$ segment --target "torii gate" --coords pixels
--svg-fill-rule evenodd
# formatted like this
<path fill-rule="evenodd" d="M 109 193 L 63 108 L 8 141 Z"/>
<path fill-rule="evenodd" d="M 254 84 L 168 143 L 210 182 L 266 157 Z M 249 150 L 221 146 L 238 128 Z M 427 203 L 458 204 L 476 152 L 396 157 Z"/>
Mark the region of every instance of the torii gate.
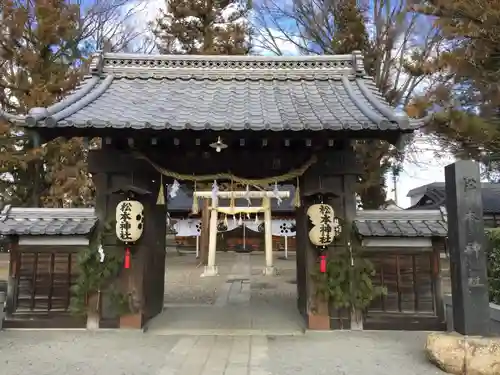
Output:
<path fill-rule="evenodd" d="M 290 192 L 286 191 L 272 192 L 274 191 L 226 191 L 217 193 L 217 198 L 253 198 L 262 199 L 262 206 L 252 208 L 258 210 L 258 212 L 264 212 L 265 244 L 265 250 L 266 266 L 263 271 L 264 275 L 275 275 L 275 270 L 273 263 L 272 247 L 271 212 L 271 199 L 290 198 Z M 217 201 L 212 200 L 212 204 L 209 208 L 210 212 L 209 237 L 208 256 L 208 263 L 205 267 L 201 276 L 204 277 L 218 275 L 218 269 L 215 263 L 216 254 L 217 232 L 218 211 L 222 210 L 226 212 L 232 208 L 228 207 L 217 207 Z M 193 199 L 211 199 L 213 194 L 212 191 L 193 192 Z"/>

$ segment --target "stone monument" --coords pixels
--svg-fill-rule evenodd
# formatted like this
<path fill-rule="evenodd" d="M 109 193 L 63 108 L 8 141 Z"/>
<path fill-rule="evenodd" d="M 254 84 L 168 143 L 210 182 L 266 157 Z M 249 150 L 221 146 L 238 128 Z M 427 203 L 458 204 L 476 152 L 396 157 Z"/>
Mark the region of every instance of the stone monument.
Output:
<path fill-rule="evenodd" d="M 452 290 L 453 318 L 454 330 L 463 335 L 487 336 L 489 331 L 489 319 L 490 319 L 485 246 L 485 239 L 479 165 L 471 161 L 459 161 L 445 167 L 446 195 L 446 206 L 448 217 L 448 236 L 450 256 L 450 266 Z"/>

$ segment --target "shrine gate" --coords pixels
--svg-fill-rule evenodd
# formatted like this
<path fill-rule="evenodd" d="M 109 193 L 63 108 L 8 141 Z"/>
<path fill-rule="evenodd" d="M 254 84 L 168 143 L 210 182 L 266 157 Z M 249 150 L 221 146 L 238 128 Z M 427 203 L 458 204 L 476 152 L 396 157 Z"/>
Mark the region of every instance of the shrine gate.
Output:
<path fill-rule="evenodd" d="M 44 142 L 59 137 L 101 137 L 102 149 L 90 151 L 88 163 L 96 185 L 96 209 L 101 227 L 114 217 L 117 202 L 124 198 L 114 193 L 132 186 L 144 193 L 138 198 L 144 206 L 145 225 L 143 235 L 132 253 L 132 267 L 121 274 L 138 304 L 136 325 L 141 326 L 162 310 L 165 252 L 166 206 L 156 204 L 160 184 L 170 184 L 175 180 L 191 183 L 202 180 L 210 183 L 214 180 L 260 186 L 289 183 L 295 184 L 298 195 L 296 213 L 298 308 L 310 328 L 324 328 L 334 312 L 317 301 L 311 274 L 317 267 L 317 252 L 308 238 L 307 208 L 318 201 L 319 195 L 334 208 L 336 216 L 350 224 L 356 212 L 354 188 L 359 171 L 351 142 L 355 139 L 383 139 L 395 145 L 422 124 L 396 112 L 384 101 L 372 78 L 366 75 L 361 54 L 357 51 L 347 55 L 284 57 L 236 56 L 173 56 L 100 53 L 93 56 L 88 75 L 75 92 L 58 103 L 46 108 L 32 108 L 27 116 L 4 115 L 8 120 L 33 132 Z M 112 235 L 104 239 L 105 250 L 122 245 Z"/>

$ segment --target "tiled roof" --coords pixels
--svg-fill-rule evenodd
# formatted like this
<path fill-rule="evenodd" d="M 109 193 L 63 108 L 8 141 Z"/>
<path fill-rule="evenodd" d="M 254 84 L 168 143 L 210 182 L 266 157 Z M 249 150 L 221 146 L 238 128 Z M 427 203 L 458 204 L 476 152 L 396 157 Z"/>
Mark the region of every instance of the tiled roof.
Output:
<path fill-rule="evenodd" d="M 383 99 L 372 78 L 366 75 L 360 53 L 344 55 L 287 57 L 257 56 L 210 56 L 144 55 L 103 53 L 93 56 L 90 75 L 75 92 L 60 102 L 47 108 L 32 108 L 27 117 L 4 114 L 9 120 L 31 127 L 123 128 L 163 130 L 270 130 L 274 131 L 291 130 L 343 130 L 356 131 L 365 130 L 409 132 L 421 126 L 423 122 L 411 120 L 403 113 L 398 113 Z"/>
<path fill-rule="evenodd" d="M 397 237 L 447 237 L 447 226 L 445 214 L 439 210 L 401 210 L 396 210 L 392 211 L 388 210 L 362 210 L 357 212 L 354 225 L 359 235 L 366 237 L 380 237 L 384 236 Z"/>
<path fill-rule="evenodd" d="M 413 189 L 409 192 L 407 196 L 411 196 L 422 195 L 418 202 L 413 206 L 408 209 L 412 210 L 417 209 L 417 210 L 434 209 L 446 206 L 446 197 L 445 184 L 441 182 L 436 182 Z M 500 214 L 500 184 L 496 183 L 481 183 L 481 191 L 483 207 L 483 213 L 488 214 Z"/>
<path fill-rule="evenodd" d="M 86 235 L 90 233 L 97 223 L 97 219 L 93 208 L 76 208 L 72 209 L 54 208 L 21 208 L 6 206 L 0 213 L 0 235 Z"/>

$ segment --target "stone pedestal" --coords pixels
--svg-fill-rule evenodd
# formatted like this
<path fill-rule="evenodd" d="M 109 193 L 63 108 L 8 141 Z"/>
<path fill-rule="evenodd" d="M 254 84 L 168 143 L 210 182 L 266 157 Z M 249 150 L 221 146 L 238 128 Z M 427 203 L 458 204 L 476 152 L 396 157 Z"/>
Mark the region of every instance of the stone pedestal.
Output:
<path fill-rule="evenodd" d="M 199 276 L 202 277 L 210 277 L 217 276 L 219 275 L 217 266 L 212 266 L 208 265 L 204 267 L 204 272 Z"/>
<path fill-rule="evenodd" d="M 277 269 L 273 266 L 266 266 L 263 270 L 263 275 L 268 276 L 273 276 L 277 275 Z"/>

